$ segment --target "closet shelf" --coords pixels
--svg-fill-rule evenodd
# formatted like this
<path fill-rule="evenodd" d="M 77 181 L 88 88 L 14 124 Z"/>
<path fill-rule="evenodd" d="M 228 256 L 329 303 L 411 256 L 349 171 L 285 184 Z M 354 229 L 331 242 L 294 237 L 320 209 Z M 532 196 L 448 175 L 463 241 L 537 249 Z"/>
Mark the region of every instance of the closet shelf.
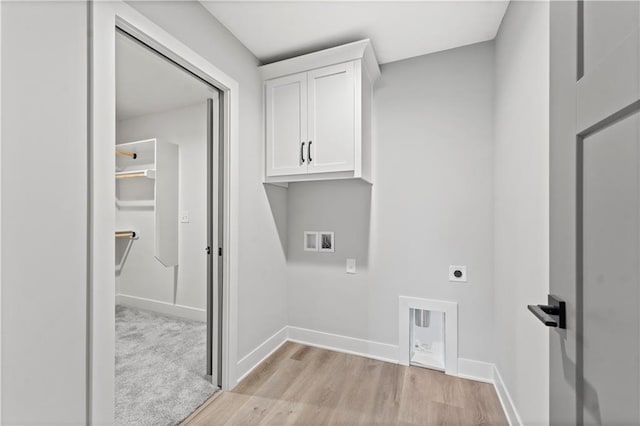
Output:
<path fill-rule="evenodd" d="M 136 238 L 136 234 L 135 231 L 116 231 L 115 234 L 115 238 L 119 239 L 121 238 L 132 239 Z"/>
<path fill-rule="evenodd" d="M 146 169 L 142 170 L 126 171 L 120 172 L 116 172 L 115 175 L 116 179 L 123 179 L 138 178 L 142 177 L 150 179 L 155 179 L 155 175 L 156 173 L 155 169 Z"/>
<path fill-rule="evenodd" d="M 116 207 L 120 209 L 125 209 L 130 208 L 128 209 L 139 208 L 154 208 L 155 204 L 154 200 L 121 200 L 116 198 Z"/>
<path fill-rule="evenodd" d="M 157 140 L 156 138 L 119 144 L 115 147 L 124 153 L 136 153 L 136 159 L 115 152 L 116 201 L 115 205 L 117 213 L 121 218 L 120 223 L 139 228 L 143 226 L 142 221 L 150 225 L 145 232 L 145 238 L 154 240 L 149 248 L 155 258 L 165 267 L 177 266 L 179 261 L 179 228 L 178 215 L 180 179 L 179 178 L 179 145 Z M 128 210 L 146 212 L 141 217 L 129 215 Z M 117 240 L 123 242 L 131 240 Z"/>

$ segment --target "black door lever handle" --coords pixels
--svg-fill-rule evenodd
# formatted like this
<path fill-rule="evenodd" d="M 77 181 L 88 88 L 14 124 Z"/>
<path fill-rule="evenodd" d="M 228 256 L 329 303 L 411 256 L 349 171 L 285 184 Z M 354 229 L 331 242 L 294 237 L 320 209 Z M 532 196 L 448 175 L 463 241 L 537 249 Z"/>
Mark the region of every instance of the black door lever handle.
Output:
<path fill-rule="evenodd" d="M 548 307 L 544 305 L 527 305 L 528 309 L 542 322 L 547 326 L 552 327 L 558 327 L 557 321 L 555 321 L 551 315 L 547 314 L 543 308 Z"/>
<path fill-rule="evenodd" d="M 566 329 L 566 311 L 565 302 L 553 295 L 548 295 L 548 305 L 527 305 L 528 309 L 544 324 L 549 327 L 557 327 L 561 329 Z"/>

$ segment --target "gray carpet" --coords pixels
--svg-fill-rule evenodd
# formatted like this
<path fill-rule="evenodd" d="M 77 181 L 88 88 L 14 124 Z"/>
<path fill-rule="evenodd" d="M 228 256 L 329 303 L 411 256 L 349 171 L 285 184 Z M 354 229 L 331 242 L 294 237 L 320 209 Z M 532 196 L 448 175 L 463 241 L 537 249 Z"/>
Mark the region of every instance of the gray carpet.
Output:
<path fill-rule="evenodd" d="M 151 312 L 117 305 L 116 310 L 116 355 L 115 408 L 117 425 L 175 425 L 185 418 L 214 393 L 216 389 L 206 378 L 206 323 L 181 320 Z"/>

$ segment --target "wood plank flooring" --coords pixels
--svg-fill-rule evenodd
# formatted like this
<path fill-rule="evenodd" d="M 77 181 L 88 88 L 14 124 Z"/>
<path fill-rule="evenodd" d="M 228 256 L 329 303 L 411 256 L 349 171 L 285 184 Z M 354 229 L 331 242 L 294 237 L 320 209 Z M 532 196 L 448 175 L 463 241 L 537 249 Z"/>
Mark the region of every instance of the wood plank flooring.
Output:
<path fill-rule="evenodd" d="M 288 342 L 261 364 L 233 390 L 215 396 L 182 424 L 191 426 L 204 425 L 436 425 L 508 425 L 493 385 L 453 377 L 431 370 L 415 367 L 408 367 Z"/>

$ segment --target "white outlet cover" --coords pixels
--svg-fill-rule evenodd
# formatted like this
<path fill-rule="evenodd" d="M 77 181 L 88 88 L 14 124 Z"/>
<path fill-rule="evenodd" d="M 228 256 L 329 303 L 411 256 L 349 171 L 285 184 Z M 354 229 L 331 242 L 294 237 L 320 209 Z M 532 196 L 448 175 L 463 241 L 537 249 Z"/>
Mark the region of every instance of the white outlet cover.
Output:
<path fill-rule="evenodd" d="M 187 211 L 182 211 L 180 214 L 180 222 L 183 223 L 189 223 L 190 221 L 189 212 Z"/>
<path fill-rule="evenodd" d="M 468 278 L 467 273 L 467 266 L 463 265 L 449 265 L 449 282 L 467 282 Z"/>
<path fill-rule="evenodd" d="M 346 273 L 349 274 L 356 274 L 357 270 L 356 269 L 356 259 L 353 259 L 349 258 L 347 259 L 346 260 Z"/>

